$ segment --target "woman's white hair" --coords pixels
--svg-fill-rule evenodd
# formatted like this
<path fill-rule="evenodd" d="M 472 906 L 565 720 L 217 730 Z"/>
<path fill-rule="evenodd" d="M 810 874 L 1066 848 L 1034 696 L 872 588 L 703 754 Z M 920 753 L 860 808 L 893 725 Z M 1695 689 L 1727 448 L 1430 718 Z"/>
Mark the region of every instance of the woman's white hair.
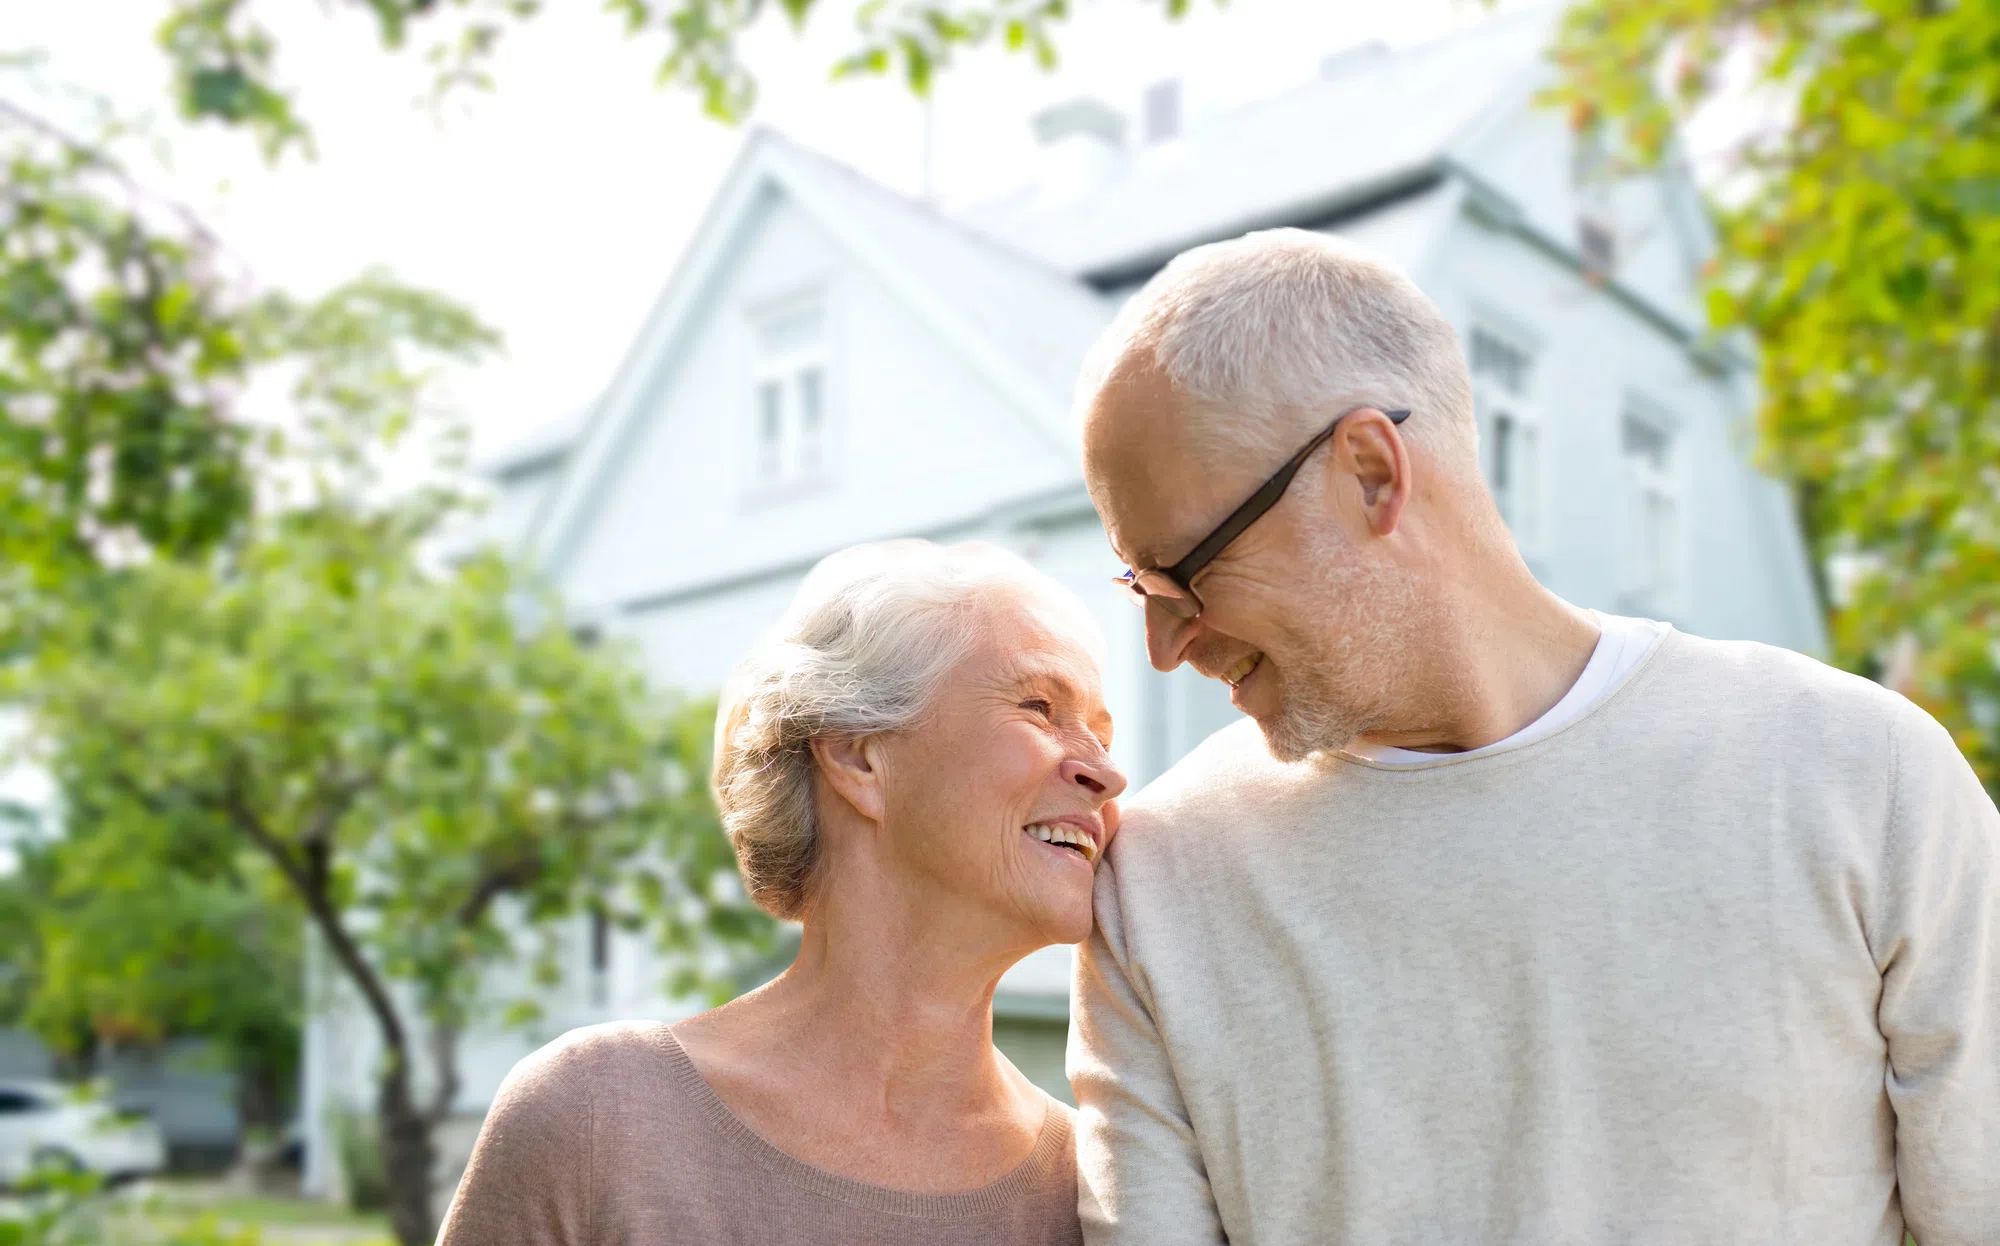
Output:
<path fill-rule="evenodd" d="M 1357 406 L 1412 409 L 1413 417 L 1401 427 L 1407 441 L 1432 451 L 1449 469 L 1478 471 L 1477 431 L 1469 378 L 1457 334 L 1432 302 L 1405 276 L 1358 246 L 1336 237 L 1297 229 L 1276 229 L 1191 249 L 1175 258 L 1126 303 L 1087 360 L 1078 388 L 1079 411 L 1087 410 L 1104 384 L 1129 367 L 1156 367 L 1191 404 L 1196 435 L 1220 449 L 1283 456 L 1301 435 L 1302 415 L 1333 414 Z"/>
<path fill-rule="evenodd" d="M 784 619 L 735 667 L 719 704 L 712 787 L 748 893 L 760 906 L 781 919 L 800 919 L 809 905 L 824 850 L 814 801 L 814 739 L 856 738 L 916 728 L 928 714 L 945 679 L 969 651 L 979 632 L 978 610 L 1002 588 L 1024 589 L 1074 622 L 1081 637 L 1101 648 L 1099 633 L 1082 604 L 1069 591 L 1006 550 L 978 541 L 943 547 L 923 540 L 896 540 L 852 547 L 824 559 L 807 575 Z"/>

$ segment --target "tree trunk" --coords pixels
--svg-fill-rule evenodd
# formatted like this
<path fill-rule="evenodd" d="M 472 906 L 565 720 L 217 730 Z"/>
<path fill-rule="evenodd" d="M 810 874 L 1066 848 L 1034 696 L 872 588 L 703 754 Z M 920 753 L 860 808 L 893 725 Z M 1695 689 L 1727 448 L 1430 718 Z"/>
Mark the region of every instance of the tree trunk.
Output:
<path fill-rule="evenodd" d="M 283 1094 L 277 1079 L 277 1071 L 254 1053 L 240 1052 L 236 1055 L 237 1105 L 240 1141 L 236 1159 L 229 1174 L 230 1184 L 247 1192 L 260 1191 L 272 1177 L 284 1143 Z"/>
<path fill-rule="evenodd" d="M 400 1246 L 432 1246 L 439 1226 L 433 1213 L 432 1180 L 436 1156 L 432 1120 L 417 1108 L 412 1096 L 409 1063 L 404 1052 L 391 1052 L 379 1088 L 378 1111 L 381 1151 L 391 1228 Z"/>

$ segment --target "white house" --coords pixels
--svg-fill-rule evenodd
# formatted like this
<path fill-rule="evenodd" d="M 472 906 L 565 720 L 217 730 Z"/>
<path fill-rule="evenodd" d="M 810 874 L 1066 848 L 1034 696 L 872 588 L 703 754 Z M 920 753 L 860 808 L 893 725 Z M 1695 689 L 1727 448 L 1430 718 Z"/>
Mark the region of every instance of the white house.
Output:
<path fill-rule="evenodd" d="M 1170 83 L 1148 92 L 1140 138 L 1107 105 L 1085 100 L 1037 116 L 1047 167 L 1036 185 L 959 215 L 940 215 L 767 131 L 750 135 L 689 248 L 593 408 L 491 466 L 499 492 L 487 536 L 516 545 L 550 576 L 583 624 L 636 639 L 661 684 L 711 691 L 822 555 L 854 542 L 905 535 L 998 541 L 1074 587 L 1095 610 L 1111 644 L 1107 693 L 1118 724 L 1114 755 L 1141 782 L 1234 715 L 1221 688 L 1186 671 L 1161 677 L 1145 661 L 1140 615 L 1107 582 L 1118 569 L 1082 486 L 1068 400 L 1080 358 L 1123 298 L 1181 249 L 1283 224 L 1348 235 L 1406 269 L 1460 328 L 1477 386 L 1487 475 L 1525 555 L 1548 587 L 1577 604 L 1668 619 L 1687 631 L 1818 650 L 1824 638 L 1788 494 L 1745 461 L 1753 378 L 1747 359 L 1703 339 L 1695 281 L 1712 239 L 1695 189 L 1679 171 L 1613 181 L 1557 114 L 1534 104 L 1551 14 L 1502 17 L 1455 37 L 1401 51 L 1372 46 L 1329 59 L 1321 79 L 1186 129 Z M 578 937 L 575 971 L 539 1031 L 468 1039 L 461 1148 L 512 1061 L 562 1029 L 612 1017 L 676 1014 L 638 937 Z M 1030 958 L 1004 981 L 995 1034 L 1025 1071 L 1060 1095 L 1069 953 L 1065 947 Z M 365 1017 L 335 1006 L 309 1029 L 306 1101 L 316 1180 L 326 1180 L 328 1105 L 365 1102 L 373 1042 Z"/>

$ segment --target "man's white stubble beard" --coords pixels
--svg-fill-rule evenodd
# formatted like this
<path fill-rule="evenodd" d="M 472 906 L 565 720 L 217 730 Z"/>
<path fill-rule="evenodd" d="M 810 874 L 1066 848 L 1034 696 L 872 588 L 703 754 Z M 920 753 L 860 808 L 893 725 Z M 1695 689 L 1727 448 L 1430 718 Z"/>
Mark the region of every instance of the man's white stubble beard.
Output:
<path fill-rule="evenodd" d="M 1335 540 L 1314 554 L 1310 571 L 1301 577 L 1301 608 L 1310 610 L 1323 601 L 1339 612 L 1340 622 L 1336 629 L 1302 628 L 1296 653 L 1276 664 L 1283 677 L 1277 713 L 1259 726 L 1272 757 L 1288 764 L 1346 747 L 1358 736 L 1381 725 L 1388 708 L 1384 702 L 1421 629 L 1420 605 L 1414 585 L 1382 564 L 1357 564 L 1346 547 Z"/>

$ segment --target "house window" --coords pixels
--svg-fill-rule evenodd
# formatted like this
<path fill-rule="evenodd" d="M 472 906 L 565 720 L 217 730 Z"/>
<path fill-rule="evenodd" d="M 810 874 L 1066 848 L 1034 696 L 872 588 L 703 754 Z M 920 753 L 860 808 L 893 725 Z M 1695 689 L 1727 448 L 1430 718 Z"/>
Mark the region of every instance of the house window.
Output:
<path fill-rule="evenodd" d="M 756 357 L 752 379 L 752 420 L 751 486 L 758 489 L 821 479 L 828 467 L 827 364 L 823 309 L 817 300 L 790 303 L 782 309 L 759 317 L 755 324 Z"/>
<path fill-rule="evenodd" d="M 1521 342 L 1484 327 L 1475 327 L 1470 338 L 1470 365 L 1476 401 L 1486 440 L 1486 473 L 1496 503 L 1524 556 L 1539 554 L 1542 543 L 1542 453 L 1540 424 L 1531 401 L 1533 354 Z"/>
<path fill-rule="evenodd" d="M 1622 451 L 1627 490 L 1626 553 L 1626 587 L 1628 597 L 1638 604 L 1665 612 L 1679 606 L 1682 537 L 1674 435 L 1663 423 L 1629 411 L 1623 420 Z"/>

